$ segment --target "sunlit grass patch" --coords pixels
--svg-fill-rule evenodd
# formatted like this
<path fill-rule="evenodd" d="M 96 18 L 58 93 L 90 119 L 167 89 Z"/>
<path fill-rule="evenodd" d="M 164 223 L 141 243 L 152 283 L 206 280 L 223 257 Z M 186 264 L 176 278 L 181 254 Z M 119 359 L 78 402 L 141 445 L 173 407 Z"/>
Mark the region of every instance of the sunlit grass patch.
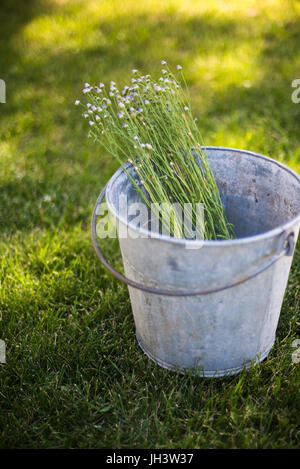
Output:
<path fill-rule="evenodd" d="M 206 144 L 241 148 L 266 154 L 300 172 L 300 148 L 299 133 L 300 105 L 291 102 L 291 81 L 299 76 L 299 41 L 300 3 L 295 1 L 225 0 L 200 1 L 188 0 L 147 1 L 83 0 L 1 0 L 0 77 L 6 81 L 7 103 L 0 105 L 0 335 L 7 345 L 7 365 L 0 365 L 0 447 L 117 448 L 155 447 L 166 448 L 297 448 L 299 366 L 291 362 L 292 342 L 299 336 L 299 248 L 296 254 L 286 293 L 275 346 L 267 359 L 256 367 L 235 377 L 215 380 L 178 376 L 154 365 L 138 348 L 127 289 L 101 268 L 92 249 L 89 230 L 91 211 L 101 189 L 118 166 L 86 136 L 86 128 L 74 106 L 84 82 L 111 81 L 117 76 L 120 86 L 128 80 L 131 67 L 159 77 L 161 59 L 167 60 L 170 66 L 183 65 L 191 94 L 193 111 Z M 116 243 L 105 242 L 105 250 L 113 264 L 122 268 Z"/>

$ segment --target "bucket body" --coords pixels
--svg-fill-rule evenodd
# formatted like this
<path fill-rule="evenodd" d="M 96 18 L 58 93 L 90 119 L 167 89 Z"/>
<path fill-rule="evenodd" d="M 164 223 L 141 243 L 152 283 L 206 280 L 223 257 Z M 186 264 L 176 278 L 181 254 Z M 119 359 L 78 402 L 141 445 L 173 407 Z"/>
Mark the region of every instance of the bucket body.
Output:
<path fill-rule="evenodd" d="M 146 228 L 133 228 L 127 214 L 127 207 L 120 200 L 120 194 L 126 195 L 126 205 L 139 201 L 139 197 L 125 172 L 121 169 L 116 172 L 107 185 L 106 198 L 109 210 L 116 217 L 120 232 L 127 230 L 129 236 L 119 238 L 126 276 L 144 285 L 171 290 L 212 290 L 245 276 L 276 253 L 282 245 L 284 234 L 292 233 L 297 241 L 300 224 L 300 179 L 295 173 L 270 158 L 240 150 L 224 148 L 206 147 L 205 151 L 216 180 L 229 221 L 234 224 L 237 239 L 220 241 L 183 240 L 160 235 L 150 238 Z M 249 280 L 226 290 L 204 295 L 174 297 L 150 293 L 129 287 L 129 291 L 136 329 L 136 337 L 141 348 L 150 358 L 163 367 L 180 372 L 189 370 L 202 376 L 210 377 L 236 373 L 254 361 L 263 360 L 268 354 L 274 342 L 278 321 L 292 261 L 292 255 L 282 257 L 264 272 Z"/>

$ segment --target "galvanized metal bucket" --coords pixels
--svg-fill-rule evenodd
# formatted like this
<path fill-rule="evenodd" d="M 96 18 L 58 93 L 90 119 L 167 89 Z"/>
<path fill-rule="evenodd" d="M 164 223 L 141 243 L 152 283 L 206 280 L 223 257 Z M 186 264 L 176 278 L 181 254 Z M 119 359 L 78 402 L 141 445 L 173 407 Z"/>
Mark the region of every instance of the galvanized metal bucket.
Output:
<path fill-rule="evenodd" d="M 210 166 L 215 176 L 228 217 L 235 227 L 237 239 L 221 241 L 184 240 L 153 233 L 150 238 L 146 229 L 133 226 L 127 216 L 127 207 L 120 205 L 119 193 L 126 194 L 128 204 L 136 202 L 139 197 L 124 170 L 120 168 L 111 179 L 98 198 L 92 218 L 92 238 L 97 255 L 106 268 L 119 279 L 128 284 L 138 342 L 143 351 L 154 361 L 163 367 L 180 372 L 189 371 L 207 377 L 214 377 L 237 373 L 244 368 L 265 358 L 274 343 L 277 325 L 300 226 L 300 178 L 292 171 L 274 160 L 255 153 L 235 149 L 215 147 L 205 147 Z M 118 272 L 107 262 L 100 249 L 96 233 L 97 210 L 105 196 L 109 209 L 116 219 L 120 229 L 126 228 L 131 236 L 119 239 L 126 277 Z"/>

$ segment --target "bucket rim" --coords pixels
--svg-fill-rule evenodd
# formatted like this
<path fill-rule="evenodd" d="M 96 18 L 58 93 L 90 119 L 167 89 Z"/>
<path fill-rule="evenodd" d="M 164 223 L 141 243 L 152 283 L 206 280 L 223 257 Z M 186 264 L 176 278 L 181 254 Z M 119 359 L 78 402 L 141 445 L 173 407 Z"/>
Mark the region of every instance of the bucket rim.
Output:
<path fill-rule="evenodd" d="M 300 212 L 291 220 L 277 227 L 259 234 L 240 238 L 220 240 L 199 240 L 201 239 L 192 240 L 181 238 L 175 238 L 156 232 L 152 233 L 148 229 L 137 227 L 127 220 L 117 212 L 110 198 L 110 190 L 117 179 L 124 171 L 123 167 L 127 168 L 133 165 L 127 162 L 117 170 L 112 176 L 108 182 L 106 188 L 106 200 L 108 208 L 116 219 L 124 225 L 145 238 L 154 239 L 171 244 L 194 249 L 206 247 L 220 247 L 229 246 L 227 247 L 257 242 L 272 238 L 288 232 L 293 229 L 294 225 L 300 221 Z M 201 146 L 202 150 L 218 150 L 236 152 L 240 153 L 242 155 L 252 156 L 267 161 L 276 165 L 294 177 L 300 185 L 300 176 L 295 172 L 285 165 L 284 165 L 276 160 L 261 154 L 246 150 L 228 147 L 212 146 Z"/>

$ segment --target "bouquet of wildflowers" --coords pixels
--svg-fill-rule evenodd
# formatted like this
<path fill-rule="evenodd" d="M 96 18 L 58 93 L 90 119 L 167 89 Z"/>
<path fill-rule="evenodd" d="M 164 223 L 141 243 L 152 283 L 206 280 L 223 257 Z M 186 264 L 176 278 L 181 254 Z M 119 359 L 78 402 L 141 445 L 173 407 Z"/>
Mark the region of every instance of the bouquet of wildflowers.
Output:
<path fill-rule="evenodd" d="M 173 74 L 163 60 L 162 76 L 156 81 L 149 75 L 142 75 L 136 70 L 132 70 L 133 75 L 129 86 L 125 85 L 121 92 L 112 80 L 108 90 L 102 82 L 96 87 L 86 83 L 83 92 L 87 97 L 88 102 L 82 105 L 84 109 L 83 116 L 88 120 L 90 127 L 90 135 L 100 142 L 107 151 L 118 160 L 128 174 L 144 202 L 148 205 L 162 204 L 166 207 L 176 204 L 183 208 L 189 207 L 185 215 L 189 220 L 188 226 L 196 227 L 199 203 L 203 208 L 203 221 L 201 225 L 201 238 L 211 240 L 223 238 L 228 239 L 233 236 L 232 226 L 228 223 L 215 180 L 201 145 L 201 135 L 191 112 L 189 103 L 177 77 Z M 189 238 L 177 210 L 173 211 L 171 235 L 181 238 Z M 124 166 L 126 159 L 133 165 L 139 177 L 139 185 Z M 183 80 L 182 67 L 178 65 L 177 70 Z M 76 105 L 82 104 L 77 100 Z"/>

